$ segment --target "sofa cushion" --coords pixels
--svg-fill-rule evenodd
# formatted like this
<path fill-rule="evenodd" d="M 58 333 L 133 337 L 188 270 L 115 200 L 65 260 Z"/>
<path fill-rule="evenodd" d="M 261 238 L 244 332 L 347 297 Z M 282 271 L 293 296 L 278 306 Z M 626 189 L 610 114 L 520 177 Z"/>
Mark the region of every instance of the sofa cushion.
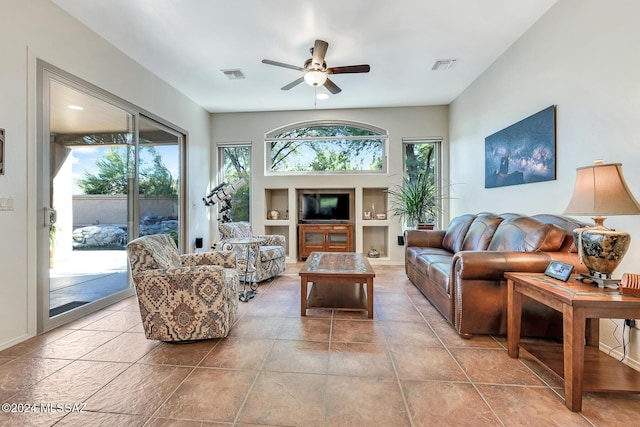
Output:
<path fill-rule="evenodd" d="M 547 252 L 556 251 L 561 247 L 565 239 L 566 233 L 563 229 L 553 224 L 547 224 L 530 217 L 519 217 L 504 220 L 498 227 L 489 245 L 488 250 L 493 251 L 509 251 L 528 252 L 543 251 Z"/>
<path fill-rule="evenodd" d="M 463 243 L 462 250 L 485 250 L 487 249 L 495 231 L 503 219 L 496 215 L 488 213 L 481 213 L 483 214 L 478 214 L 471 224 L 465 236 Z"/>
<path fill-rule="evenodd" d="M 405 254 L 405 261 L 411 264 L 415 264 L 417 258 L 423 255 L 429 254 L 446 255 L 453 255 L 448 251 L 444 249 L 440 248 L 422 247 L 407 247 Z"/>
<path fill-rule="evenodd" d="M 430 278 L 432 282 L 437 284 L 437 286 L 444 290 L 446 295 L 450 295 L 450 291 L 451 263 L 445 263 L 440 262 L 431 264 L 430 269 Z"/>
<path fill-rule="evenodd" d="M 462 249 L 465 236 L 474 219 L 477 217 L 473 214 L 467 214 L 452 219 L 446 231 L 442 244 L 442 247 L 450 251 L 454 254 Z"/>
<path fill-rule="evenodd" d="M 260 246 L 260 260 L 263 262 L 285 257 L 286 256 L 285 252 L 285 248 L 282 246 Z"/>

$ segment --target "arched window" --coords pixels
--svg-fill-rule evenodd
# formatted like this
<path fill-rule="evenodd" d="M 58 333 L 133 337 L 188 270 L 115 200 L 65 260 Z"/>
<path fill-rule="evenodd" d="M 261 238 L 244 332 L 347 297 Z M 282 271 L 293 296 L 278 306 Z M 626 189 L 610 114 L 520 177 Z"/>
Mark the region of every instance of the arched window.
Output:
<path fill-rule="evenodd" d="M 385 173 L 387 169 L 387 158 L 386 153 L 388 136 L 385 130 L 359 123 L 335 122 L 308 122 L 278 129 L 267 134 L 266 143 L 267 169 L 269 173 L 280 174 L 346 173 Z"/>

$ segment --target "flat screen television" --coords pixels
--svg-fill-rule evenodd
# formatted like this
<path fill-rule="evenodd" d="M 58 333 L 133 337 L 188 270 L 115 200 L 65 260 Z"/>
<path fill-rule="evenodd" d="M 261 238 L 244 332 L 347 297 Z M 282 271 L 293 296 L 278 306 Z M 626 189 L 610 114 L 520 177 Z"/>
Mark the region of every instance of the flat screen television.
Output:
<path fill-rule="evenodd" d="M 350 216 L 350 205 L 349 194 L 343 193 L 316 193 L 312 194 L 302 194 L 302 205 L 301 220 L 304 222 L 344 222 L 349 220 Z"/>

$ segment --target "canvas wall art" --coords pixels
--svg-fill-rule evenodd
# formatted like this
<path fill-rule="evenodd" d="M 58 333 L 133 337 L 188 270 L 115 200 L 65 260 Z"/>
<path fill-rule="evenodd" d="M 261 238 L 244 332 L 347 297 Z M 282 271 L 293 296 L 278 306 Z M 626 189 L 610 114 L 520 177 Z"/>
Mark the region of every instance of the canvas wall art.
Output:
<path fill-rule="evenodd" d="M 485 138 L 485 188 L 490 188 L 547 181 L 556 179 L 556 155 L 555 106 L 551 106 Z"/>

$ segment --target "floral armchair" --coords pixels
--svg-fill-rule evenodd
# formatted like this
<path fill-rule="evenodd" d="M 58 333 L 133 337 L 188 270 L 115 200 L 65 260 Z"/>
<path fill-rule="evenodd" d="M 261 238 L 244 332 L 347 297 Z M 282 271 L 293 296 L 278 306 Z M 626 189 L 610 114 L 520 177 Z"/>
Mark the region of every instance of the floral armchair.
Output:
<path fill-rule="evenodd" d="M 253 282 L 260 282 L 285 272 L 286 248 L 286 241 L 284 235 L 253 235 L 250 222 L 229 222 L 227 223 L 219 223 L 218 227 L 220 236 L 220 241 L 216 244 L 216 248 L 226 249 L 226 247 L 232 245 L 225 245 L 226 240 L 236 238 L 262 238 L 266 241 L 260 245 L 257 255 L 252 249 L 250 255 L 249 263 L 255 266 L 255 270 L 254 277 L 251 278 Z M 238 246 L 232 246 L 238 257 L 246 258 L 246 247 Z"/>
<path fill-rule="evenodd" d="M 172 238 L 167 233 L 140 237 L 128 243 L 127 252 L 133 280 L 135 284 L 144 331 L 147 339 L 166 341 L 185 341 L 226 337 L 235 320 L 238 306 L 239 277 L 236 268 L 236 253 L 227 251 L 180 255 Z"/>

